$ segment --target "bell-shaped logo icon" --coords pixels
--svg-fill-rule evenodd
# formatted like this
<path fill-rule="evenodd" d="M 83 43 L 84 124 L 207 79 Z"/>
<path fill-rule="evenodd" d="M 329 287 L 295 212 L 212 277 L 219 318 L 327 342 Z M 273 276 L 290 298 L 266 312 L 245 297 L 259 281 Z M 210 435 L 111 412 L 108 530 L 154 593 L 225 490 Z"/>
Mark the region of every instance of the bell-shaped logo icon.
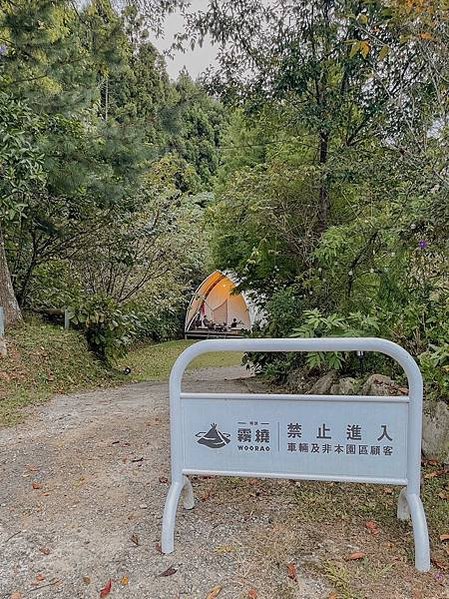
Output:
<path fill-rule="evenodd" d="M 230 434 L 220 432 L 217 428 L 217 424 L 211 424 L 210 430 L 206 432 L 200 432 L 196 434 L 196 437 L 200 437 L 198 441 L 199 444 L 204 445 L 212 449 L 216 449 L 221 448 L 225 446 L 230 442 Z"/>

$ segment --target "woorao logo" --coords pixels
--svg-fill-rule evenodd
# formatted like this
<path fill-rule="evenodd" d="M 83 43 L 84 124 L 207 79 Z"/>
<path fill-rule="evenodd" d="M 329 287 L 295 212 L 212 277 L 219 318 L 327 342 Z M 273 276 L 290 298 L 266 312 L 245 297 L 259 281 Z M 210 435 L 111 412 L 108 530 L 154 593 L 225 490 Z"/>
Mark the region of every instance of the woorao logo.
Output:
<path fill-rule="evenodd" d="M 217 428 L 217 424 L 211 424 L 210 430 L 206 432 L 200 432 L 196 434 L 196 437 L 200 437 L 198 441 L 199 444 L 204 445 L 212 449 L 216 449 L 221 448 L 227 445 L 230 441 L 230 434 L 220 432 Z"/>

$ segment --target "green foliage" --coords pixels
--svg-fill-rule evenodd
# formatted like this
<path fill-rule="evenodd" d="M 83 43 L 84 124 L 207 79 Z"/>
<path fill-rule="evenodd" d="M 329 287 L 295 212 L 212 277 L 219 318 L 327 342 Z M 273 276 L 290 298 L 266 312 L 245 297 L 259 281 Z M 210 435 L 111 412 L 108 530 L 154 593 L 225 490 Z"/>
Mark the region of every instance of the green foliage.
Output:
<path fill-rule="evenodd" d="M 174 103 L 165 110 L 165 119 L 170 121 L 170 127 L 174 134 L 170 142 L 170 147 L 178 153 L 185 161 L 193 166 L 203 188 L 210 189 L 211 185 L 218 170 L 219 160 L 218 150 L 220 145 L 221 130 L 224 119 L 223 108 L 207 94 L 200 84 L 194 83 L 185 70 L 179 76 L 175 86 Z"/>
<path fill-rule="evenodd" d="M 27 318 L 23 324 L 9 331 L 7 337 L 8 355 L 0 361 L 0 426 L 17 424 L 24 416 L 23 408 L 30 405 L 35 405 L 50 398 L 53 394 L 63 394 L 100 386 L 109 386 L 122 380 L 120 376 L 105 367 L 88 349 L 86 341 L 82 334 L 74 330 L 67 331 L 49 324 L 45 324 L 36 318 L 31 319 Z"/>
<path fill-rule="evenodd" d="M 294 285 L 280 290 L 273 295 L 267 303 L 266 308 L 270 316 L 269 321 L 264 331 L 271 337 L 279 337 L 290 336 L 291 332 L 300 324 L 302 318 L 301 299 L 300 301 L 301 290 L 299 286 Z"/>
<path fill-rule="evenodd" d="M 163 380 L 169 377 L 172 366 L 181 353 L 195 342 L 191 340 L 180 339 L 157 344 L 153 344 L 137 345 L 120 363 L 123 368 L 127 367 L 131 368 L 130 379 L 137 382 L 152 380 Z M 235 352 L 211 352 L 198 357 L 188 366 L 188 370 L 208 368 L 228 367 L 240 365 L 242 360 L 242 354 Z"/>
<path fill-rule="evenodd" d="M 31 309 L 77 307 L 76 316 L 95 352 L 109 362 L 122 353 L 129 342 L 124 331 L 128 326 L 130 336 L 164 338 L 178 332 L 180 297 L 202 270 L 207 256 L 202 229 L 204 205 L 210 196 L 198 193 L 209 190 L 218 165 L 219 131 L 224 109 L 185 75 L 175 84 L 169 81 L 164 60 L 149 40 L 143 15 L 128 3 L 121 15 L 109 0 L 92 0 L 81 5 L 70 1 L 20 0 L 0 6 L 0 80 L 3 90 L 0 96 L 0 172 L 0 214 L 10 275 L 3 255 L 0 272 L 11 278 L 19 305 Z M 161 307 L 149 317 L 140 307 L 152 301 Z M 162 290 L 174 305 L 168 307 L 156 290 Z"/>
<path fill-rule="evenodd" d="M 0 189 L 0 219 L 2 223 L 9 222 L 17 222 L 21 215 L 25 213 L 34 194 L 38 193 L 42 188 L 44 180 L 44 174 L 41 155 L 35 143 L 35 139 L 39 129 L 39 121 L 30 109 L 22 102 L 16 100 L 5 92 L 0 92 L 0 166 L 1 170 Z"/>
<path fill-rule="evenodd" d="M 359 337 L 376 336 L 379 331 L 379 324 L 376 318 L 364 315 L 359 312 L 355 313 L 351 313 L 346 316 L 341 316 L 337 314 L 332 314 L 325 316 L 317 309 L 312 310 L 308 310 L 303 313 L 303 324 L 299 327 L 293 330 L 292 336 L 305 338 L 320 337 Z M 325 367 L 336 370 L 340 370 L 351 356 L 349 353 L 335 352 L 315 352 L 307 354 L 306 365 L 312 369 L 319 369 Z"/>
<path fill-rule="evenodd" d="M 223 136 L 223 159 L 216 188 L 216 200 L 208 210 L 213 254 L 218 267 L 234 269 L 247 289 L 256 289 L 265 300 L 269 316 L 267 326 L 256 335 L 318 335 L 377 334 L 400 343 L 420 361 L 425 372 L 428 394 L 448 399 L 446 360 L 447 329 L 449 228 L 447 162 L 448 150 L 448 106 L 444 100 L 448 73 L 447 44 L 449 33 L 447 7 L 440 6 L 430 16 L 423 7 L 386 6 L 381 2 L 360 3 L 349 0 L 326 2 L 278 2 L 275 6 L 250 1 L 237 4 L 212 2 L 188 19 L 188 31 L 201 39 L 207 34 L 224 46 L 211 86 L 236 108 Z M 282 379 L 297 362 L 291 356 L 267 358 L 256 356 L 257 365 Z M 309 356 L 309 366 L 351 368 L 346 356 Z"/>
<path fill-rule="evenodd" d="M 422 353 L 419 357 L 419 361 L 424 378 L 430 390 L 430 396 L 436 399 L 444 399 L 449 400 L 449 345 L 446 341 L 439 346 L 430 344 L 428 350 Z"/>
<path fill-rule="evenodd" d="M 124 355 L 132 341 L 136 331 L 137 320 L 135 315 L 131 312 L 126 312 L 120 308 L 114 300 L 106 296 L 97 295 L 86 299 L 80 304 L 72 308 L 70 314 L 70 319 L 74 326 L 83 331 L 90 349 L 100 358 L 107 363 L 111 364 Z"/>

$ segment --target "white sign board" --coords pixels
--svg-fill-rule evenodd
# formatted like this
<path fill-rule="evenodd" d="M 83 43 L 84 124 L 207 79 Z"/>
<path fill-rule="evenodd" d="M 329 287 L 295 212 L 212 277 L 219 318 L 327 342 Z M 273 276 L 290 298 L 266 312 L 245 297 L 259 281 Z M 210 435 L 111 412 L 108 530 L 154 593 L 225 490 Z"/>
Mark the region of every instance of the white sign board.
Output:
<path fill-rule="evenodd" d="M 406 481 L 407 461 L 407 441 L 408 397 L 392 398 L 362 398 L 346 397 L 324 401 L 318 396 L 303 399 L 299 396 L 257 396 L 231 398 L 214 395 L 182 394 L 183 442 L 183 470 L 185 474 L 208 472 L 224 474 L 288 478 L 303 478 L 311 480 L 352 480 L 362 482 L 376 478 L 379 482 L 404 485 Z"/>
<path fill-rule="evenodd" d="M 322 338 L 318 339 L 239 339 L 202 341 L 187 349 L 178 359 L 173 368 L 170 380 L 171 453 L 172 479 L 163 517 L 162 551 L 167 554 L 173 552 L 176 509 L 183 487 L 187 492 L 185 507 L 194 507 L 193 491 L 187 476 L 193 474 L 358 482 L 400 485 L 404 487 L 399 497 L 398 516 L 401 520 L 412 516 L 415 542 L 415 563 L 418 570 L 427 571 L 430 567 L 429 545 L 426 520 L 420 497 L 421 426 L 422 414 L 422 378 L 416 363 L 404 349 L 389 341 L 372 338 Z M 409 396 L 393 397 L 314 395 L 181 393 L 181 380 L 186 367 L 197 355 L 213 351 L 379 351 L 395 359 L 403 368 L 408 378 Z"/>

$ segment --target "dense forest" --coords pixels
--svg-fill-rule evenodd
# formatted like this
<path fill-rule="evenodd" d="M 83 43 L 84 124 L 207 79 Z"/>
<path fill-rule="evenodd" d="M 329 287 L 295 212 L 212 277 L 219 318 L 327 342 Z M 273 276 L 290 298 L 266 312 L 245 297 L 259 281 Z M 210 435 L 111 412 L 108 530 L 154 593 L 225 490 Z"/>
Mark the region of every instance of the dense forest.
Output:
<path fill-rule="evenodd" d="M 91 347 L 101 356 L 110 359 L 121 353 L 131 339 L 148 336 L 156 338 L 174 335 L 185 288 L 202 272 L 207 249 L 203 232 L 203 214 L 218 164 L 218 146 L 224 109 L 184 72 L 175 83 L 169 81 L 163 59 L 148 40 L 148 30 L 136 9 L 129 7 L 119 15 L 108 1 L 96 0 L 79 9 L 71 2 L 38 0 L 34 2 L 5 2 L 1 12 L 0 100 L 1 172 L 0 304 L 5 307 L 8 327 L 21 320 L 23 310 L 44 311 L 71 308 L 73 323 L 84 328 Z"/>
<path fill-rule="evenodd" d="M 1 160 L 0 203 L 0 304 L 5 306 L 9 326 L 21 320 L 21 311 L 71 308 L 74 323 L 84 330 L 91 346 L 102 358 L 111 359 L 135 339 L 174 336 L 190 289 L 211 266 L 235 271 L 244 289 L 252 292 L 267 312 L 267 323 L 253 334 L 267 336 L 380 335 L 398 342 L 418 358 L 432 394 L 449 399 L 448 144 L 448 10 L 438 0 L 299 0 L 262 3 L 255 0 L 210 2 L 202 12 L 188 11 L 184 2 L 93 0 L 81 6 L 66 0 L 3 0 L 0 11 L 0 112 Z M 217 64 L 197 83 L 184 72 L 176 82 L 170 82 L 163 59 L 148 38 L 161 27 L 165 10 L 185 9 L 185 30 L 178 35 L 177 46 L 200 44 L 207 35 L 219 48 Z M 282 380 L 298 357 L 259 358 L 259 366 Z M 308 368 L 351 368 L 351 358 L 340 355 L 306 357 Z"/>

